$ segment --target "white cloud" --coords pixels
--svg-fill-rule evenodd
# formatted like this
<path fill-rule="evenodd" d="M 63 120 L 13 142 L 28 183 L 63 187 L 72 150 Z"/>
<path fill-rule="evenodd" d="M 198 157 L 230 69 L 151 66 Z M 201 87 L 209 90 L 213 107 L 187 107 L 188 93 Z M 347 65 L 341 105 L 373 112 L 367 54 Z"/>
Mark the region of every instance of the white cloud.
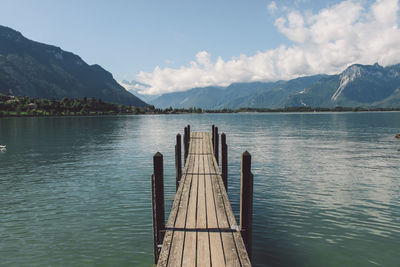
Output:
<path fill-rule="evenodd" d="M 275 2 L 276 1 L 274 1 L 270 2 L 267 6 L 267 10 L 268 8 L 269 12 L 274 13 L 278 8 Z"/>
<path fill-rule="evenodd" d="M 205 51 L 199 52 L 196 56 L 196 60 L 187 65 L 177 69 L 156 67 L 152 73 L 140 72 L 135 79 L 150 86 L 142 89 L 140 93 L 157 94 L 184 90 L 195 87 L 215 85 L 226 86 L 233 82 L 270 81 L 281 79 L 288 79 L 300 76 L 324 73 L 338 73 L 352 63 L 371 64 L 377 62 L 384 66 L 400 62 L 400 31 L 398 25 L 398 19 L 399 5 L 398 0 L 378 0 L 370 6 L 364 6 L 358 1 L 344 1 L 336 5 L 321 10 L 314 14 L 307 12 L 307 16 L 297 10 L 286 10 L 285 16 L 280 17 L 275 20 L 275 25 L 280 32 L 294 43 L 289 47 L 281 46 L 275 49 L 258 52 L 251 56 L 241 55 L 226 61 L 219 57 L 213 62 L 209 53 Z"/>
<path fill-rule="evenodd" d="M 119 82 L 118 83 L 128 91 L 135 92 L 145 91 L 151 86 L 135 81 L 131 81 L 131 82 L 124 80 Z"/>

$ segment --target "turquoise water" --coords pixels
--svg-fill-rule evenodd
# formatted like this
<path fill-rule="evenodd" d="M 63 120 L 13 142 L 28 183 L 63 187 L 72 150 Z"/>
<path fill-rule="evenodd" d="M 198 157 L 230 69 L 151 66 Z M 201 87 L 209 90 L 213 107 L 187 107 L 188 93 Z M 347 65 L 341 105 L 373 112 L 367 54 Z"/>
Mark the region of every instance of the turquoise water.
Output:
<path fill-rule="evenodd" d="M 254 195 L 253 264 L 259 266 L 400 266 L 400 141 L 393 136 L 400 131 L 400 113 L 383 113 L 241 114 L 221 114 L 56 118 L 0 118 L 0 144 L 7 145 L 7 151 L 0 154 L 0 266 L 150 266 L 152 262 L 152 243 L 150 175 L 152 171 L 152 155 L 158 150 L 164 154 L 166 196 L 166 207 L 171 208 L 175 188 L 174 159 L 174 143 L 176 132 L 181 132 L 188 122 L 194 131 L 210 131 L 212 123 L 219 126 L 220 132 L 226 132 L 229 149 L 229 195 L 236 216 L 239 209 L 240 154 L 246 149 L 253 155 Z"/>

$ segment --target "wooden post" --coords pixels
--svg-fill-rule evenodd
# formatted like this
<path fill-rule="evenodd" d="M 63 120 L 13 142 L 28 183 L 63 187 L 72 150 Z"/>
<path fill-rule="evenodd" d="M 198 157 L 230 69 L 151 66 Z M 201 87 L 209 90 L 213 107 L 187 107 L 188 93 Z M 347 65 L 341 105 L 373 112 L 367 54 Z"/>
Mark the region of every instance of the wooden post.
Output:
<path fill-rule="evenodd" d="M 187 141 L 188 139 L 188 145 L 189 147 L 190 137 L 190 125 L 187 125 L 187 130 L 188 136 Z"/>
<path fill-rule="evenodd" d="M 152 212 L 153 232 L 153 249 L 154 263 L 157 264 L 159 256 L 158 243 L 158 238 L 159 240 L 158 234 L 159 236 L 159 230 L 157 224 L 157 218 L 156 201 L 155 179 L 155 175 L 153 174 L 151 175 L 152 195 Z"/>
<path fill-rule="evenodd" d="M 158 250 L 158 233 L 159 233 L 157 225 L 157 213 L 156 209 L 155 192 L 155 178 L 153 173 L 151 176 L 152 196 L 152 213 L 153 233 L 153 249 L 154 263 L 157 264 L 159 255 Z"/>
<path fill-rule="evenodd" d="M 221 136 L 221 165 L 222 175 L 221 173 L 222 179 L 225 187 L 226 193 L 228 190 L 228 150 L 226 142 L 226 137 L 225 133 L 222 133 Z"/>
<path fill-rule="evenodd" d="M 187 144 L 188 142 L 187 138 L 188 140 L 188 131 L 186 126 L 184 129 L 184 161 L 186 164 L 186 160 L 188 153 L 187 148 L 188 148 Z"/>
<path fill-rule="evenodd" d="M 251 261 L 252 249 L 252 221 L 253 199 L 253 175 L 251 172 L 251 157 L 250 152 L 246 151 L 242 154 L 241 175 L 241 185 L 240 208 L 240 228 L 243 239 L 250 259 Z"/>
<path fill-rule="evenodd" d="M 159 248 L 162 244 L 164 235 L 165 227 L 164 197 L 163 174 L 163 155 L 158 151 L 153 157 L 154 174 L 152 176 L 152 195 L 153 217 L 153 226 L 154 252 L 154 259 L 155 263 L 157 263 L 159 255 L 161 249 Z"/>
<path fill-rule="evenodd" d="M 214 137 L 215 129 L 215 125 L 212 125 L 212 133 L 211 138 L 212 136 L 212 143 L 214 149 Z"/>
<path fill-rule="evenodd" d="M 216 159 L 218 165 L 219 163 L 219 142 L 218 127 L 215 127 L 214 130 L 214 155 Z"/>
<path fill-rule="evenodd" d="M 186 159 L 188 156 L 189 152 L 190 136 L 190 125 L 187 125 L 186 129 L 187 129 L 186 145 Z"/>
<path fill-rule="evenodd" d="M 176 137 L 175 154 L 175 159 L 176 177 L 176 191 L 178 190 L 179 184 L 182 174 L 182 170 L 181 151 L 181 135 L 178 133 Z"/>

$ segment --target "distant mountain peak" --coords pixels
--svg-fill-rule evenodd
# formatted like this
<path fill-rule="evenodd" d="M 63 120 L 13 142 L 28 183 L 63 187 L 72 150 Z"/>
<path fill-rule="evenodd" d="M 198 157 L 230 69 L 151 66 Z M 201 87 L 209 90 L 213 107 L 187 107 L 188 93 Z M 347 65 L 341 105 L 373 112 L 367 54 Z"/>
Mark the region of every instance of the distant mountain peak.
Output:
<path fill-rule="evenodd" d="M 400 107 L 400 64 L 384 67 L 376 63 L 371 65 L 354 64 L 346 68 L 343 72 L 333 75 L 322 75 L 307 76 L 285 81 L 281 81 L 266 83 L 261 82 L 253 83 L 235 83 L 225 87 L 213 87 L 193 88 L 184 92 L 178 92 L 165 94 L 155 99 L 149 100 L 149 103 L 157 107 L 164 108 L 171 106 L 175 108 L 183 108 L 198 107 L 208 109 L 215 109 L 230 108 L 235 109 L 244 107 L 257 108 L 276 108 L 300 106 L 325 107 L 345 106 L 358 107 Z"/>
<path fill-rule="evenodd" d="M 356 79 L 361 76 L 362 69 L 362 65 L 358 64 L 353 64 L 340 74 L 340 82 L 339 86 L 335 92 L 331 97 L 332 102 L 333 101 L 337 101 L 337 100 L 344 90 L 348 84 Z"/>
<path fill-rule="evenodd" d="M 366 78 L 373 79 L 387 79 L 388 72 L 386 71 L 384 67 L 380 65 L 377 62 L 372 65 L 353 64 L 344 70 L 340 75 L 340 83 L 338 87 L 334 93 L 331 97 L 331 101 L 337 101 L 342 94 L 345 90 L 347 86 L 358 79 L 362 79 Z"/>
<path fill-rule="evenodd" d="M 22 95 L 32 97 L 60 99 L 64 97 L 72 98 L 93 97 L 109 102 L 138 106 L 146 106 L 147 104 L 132 94 L 128 92 L 119 84 L 114 79 L 111 73 L 107 71 L 98 64 L 89 65 L 84 61 L 79 56 L 55 46 L 45 44 L 27 39 L 19 32 L 7 27 L 0 25 L 0 93 L 7 94 Z"/>
<path fill-rule="evenodd" d="M 4 26 L 0 25 L 0 38 L 18 42 L 22 40 L 22 39 L 26 39 L 21 33 L 11 28 Z"/>

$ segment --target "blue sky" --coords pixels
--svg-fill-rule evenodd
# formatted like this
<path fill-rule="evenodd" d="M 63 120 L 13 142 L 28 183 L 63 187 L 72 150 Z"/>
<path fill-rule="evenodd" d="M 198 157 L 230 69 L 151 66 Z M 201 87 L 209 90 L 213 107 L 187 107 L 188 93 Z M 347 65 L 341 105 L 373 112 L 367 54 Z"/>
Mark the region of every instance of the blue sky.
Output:
<path fill-rule="evenodd" d="M 79 55 L 89 64 L 99 64 L 112 73 L 117 80 L 136 80 L 149 85 L 148 87 L 136 87 L 144 93 L 155 94 L 185 90 L 194 86 L 223 85 L 240 81 L 265 81 L 290 78 L 318 73 L 334 73 L 353 63 L 370 64 L 376 62 L 386 65 L 400 62 L 400 35 L 398 29 L 398 0 L 322 1 L 301 0 L 293 1 L 266 1 L 262 0 L 242 1 L 129 1 L 117 0 L 113 1 L 75 0 L 61 1 L 39 0 L 0 0 L 2 10 L 0 24 L 16 29 L 30 39 L 58 46 Z"/>

